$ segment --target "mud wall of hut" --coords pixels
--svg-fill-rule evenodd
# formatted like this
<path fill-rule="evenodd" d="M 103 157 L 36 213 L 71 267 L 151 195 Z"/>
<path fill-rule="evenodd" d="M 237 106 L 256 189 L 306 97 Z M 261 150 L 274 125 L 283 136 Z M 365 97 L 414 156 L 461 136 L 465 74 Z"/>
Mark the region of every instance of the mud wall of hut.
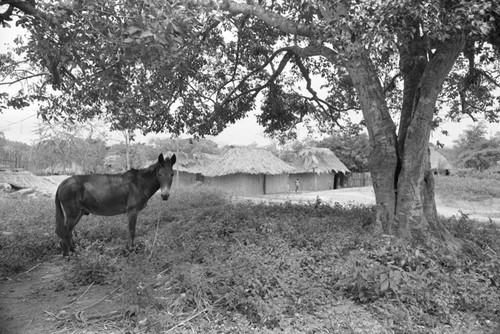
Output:
<path fill-rule="evenodd" d="M 289 179 L 288 174 L 283 174 L 279 175 L 265 175 L 265 187 L 264 189 L 266 194 L 280 193 L 284 193 L 289 192 Z"/>
<path fill-rule="evenodd" d="M 261 174 L 257 175 L 237 173 L 218 177 L 205 177 L 204 183 L 210 186 L 221 190 L 231 195 L 246 196 L 268 194 L 289 192 L 288 178 L 288 174 L 276 175 L 265 175 Z"/>
<path fill-rule="evenodd" d="M 299 178 L 300 184 L 299 191 L 314 191 L 329 190 L 334 189 L 334 178 L 335 174 L 331 173 L 324 173 L 320 174 L 314 173 L 296 173 L 294 174 L 290 174 L 289 179 L 289 183 L 290 191 L 295 191 L 295 180 Z"/>
<path fill-rule="evenodd" d="M 205 183 L 210 186 L 218 189 L 232 195 L 244 196 L 255 195 L 264 193 L 264 175 L 260 175 L 244 174 L 238 173 L 236 174 L 231 174 L 223 176 L 213 177 L 205 177 Z"/>
<path fill-rule="evenodd" d="M 184 172 L 179 171 L 178 177 L 178 181 L 177 178 L 177 173 L 174 168 L 174 178 L 172 183 L 172 187 L 174 190 L 177 186 L 182 187 L 183 187 L 195 184 L 196 182 L 201 180 L 200 179 L 201 175 L 199 174 Z"/>

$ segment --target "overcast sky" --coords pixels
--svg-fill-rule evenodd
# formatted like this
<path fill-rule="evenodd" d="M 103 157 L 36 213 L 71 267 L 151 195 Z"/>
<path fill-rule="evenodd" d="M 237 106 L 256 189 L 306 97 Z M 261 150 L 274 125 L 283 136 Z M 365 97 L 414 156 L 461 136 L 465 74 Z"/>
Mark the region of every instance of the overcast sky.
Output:
<path fill-rule="evenodd" d="M 36 110 L 33 106 L 23 110 L 6 110 L 0 114 L 0 131 L 4 133 L 6 138 L 10 140 L 22 142 L 29 144 L 38 139 L 37 131 L 40 121 L 36 116 Z M 263 128 L 257 124 L 254 114 L 247 117 L 231 125 L 217 137 L 211 139 L 215 140 L 220 146 L 225 145 L 247 145 L 255 143 L 259 146 L 263 146 L 273 142 L 264 136 Z M 467 120 L 459 123 L 451 122 L 447 122 L 442 125 L 441 129 L 431 135 L 431 142 L 435 144 L 438 140 L 446 146 L 452 146 L 454 141 L 472 122 Z M 23 31 L 18 28 L 0 28 L 0 52 L 6 52 L 16 36 Z M 495 133 L 500 132 L 500 124 L 488 124 L 489 135 L 495 135 Z M 124 140 L 121 133 L 111 133 L 110 138 L 111 142 L 116 142 Z M 10 92 L 15 91 L 16 87 L 0 86 L 0 92 Z M 146 137 L 138 135 L 137 140 L 141 142 L 146 142 L 155 135 L 150 135 Z M 441 134 L 441 130 L 447 130 L 450 136 L 445 136 Z M 169 134 L 161 134 L 162 138 Z"/>

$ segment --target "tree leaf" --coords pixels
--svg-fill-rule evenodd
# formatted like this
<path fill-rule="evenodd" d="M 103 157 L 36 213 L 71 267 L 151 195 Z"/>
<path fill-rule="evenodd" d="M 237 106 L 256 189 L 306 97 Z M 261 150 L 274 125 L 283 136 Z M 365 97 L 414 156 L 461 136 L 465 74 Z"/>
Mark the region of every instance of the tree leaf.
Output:
<path fill-rule="evenodd" d="M 139 38 L 143 39 L 141 38 L 145 38 L 149 37 L 154 36 L 153 32 L 149 31 L 151 30 L 145 30 L 147 31 L 143 31 L 139 37 Z"/>

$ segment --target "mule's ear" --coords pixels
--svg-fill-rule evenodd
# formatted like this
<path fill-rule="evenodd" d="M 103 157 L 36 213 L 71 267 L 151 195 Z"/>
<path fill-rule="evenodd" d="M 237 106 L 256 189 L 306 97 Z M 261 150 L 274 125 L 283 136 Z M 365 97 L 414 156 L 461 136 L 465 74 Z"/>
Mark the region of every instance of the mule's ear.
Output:
<path fill-rule="evenodd" d="M 163 164 L 165 160 L 164 159 L 163 154 L 161 153 L 158 158 L 158 163 Z"/>
<path fill-rule="evenodd" d="M 175 163 L 176 161 L 176 156 L 177 155 L 173 154 L 170 160 L 171 162 L 172 167 Z"/>

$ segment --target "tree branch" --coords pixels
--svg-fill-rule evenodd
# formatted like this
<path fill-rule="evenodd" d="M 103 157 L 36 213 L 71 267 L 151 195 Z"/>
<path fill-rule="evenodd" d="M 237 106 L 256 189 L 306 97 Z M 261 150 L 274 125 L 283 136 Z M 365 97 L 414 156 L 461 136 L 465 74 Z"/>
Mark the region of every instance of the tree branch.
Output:
<path fill-rule="evenodd" d="M 303 77 L 306 81 L 306 88 L 312 96 L 313 100 L 317 102 L 321 109 L 326 113 L 328 111 L 324 108 L 323 104 L 327 106 L 331 110 L 329 111 L 333 110 L 338 111 L 335 107 L 326 101 L 318 97 L 316 92 L 312 87 L 312 82 L 310 78 L 309 73 L 307 69 L 302 62 L 300 58 L 301 57 L 295 56 L 295 61 L 301 72 Z"/>
<path fill-rule="evenodd" d="M 493 77 L 486 72 L 486 71 L 479 69 L 476 68 L 475 70 L 479 72 L 482 75 L 492 84 L 498 87 L 500 87 L 500 83 L 496 81 Z"/>
<path fill-rule="evenodd" d="M 46 21 L 50 24 L 54 26 L 58 24 L 58 22 L 54 16 L 45 13 L 41 11 L 36 8 L 36 2 L 29 0 L 25 1 L 17 0 L 0 0 L 0 6 L 5 5 L 9 6 L 6 12 L 2 13 L 0 18 L 0 22 L 4 20 L 11 20 L 10 16 L 12 15 L 14 7 L 15 8 L 27 15 Z"/>
<path fill-rule="evenodd" d="M 186 5 L 210 8 L 216 10 L 226 11 L 233 15 L 237 15 L 241 14 L 250 15 L 259 19 L 266 23 L 268 25 L 288 34 L 296 35 L 306 37 L 311 37 L 322 32 L 315 25 L 309 24 L 300 24 L 283 16 L 267 10 L 260 5 L 246 3 L 242 3 L 226 0 L 221 3 L 211 0 L 183 0 Z"/>
<path fill-rule="evenodd" d="M 247 74 L 241 79 L 239 84 L 228 94 L 226 98 L 221 104 L 222 105 L 229 103 L 246 94 L 254 92 L 255 96 L 263 89 L 269 86 L 270 82 L 276 78 L 283 70 L 286 63 L 283 62 L 286 56 L 286 62 L 290 60 L 293 55 L 304 58 L 307 57 L 317 56 L 321 55 L 330 58 L 336 58 L 338 54 L 333 49 L 318 45 L 305 47 L 303 48 L 296 45 L 278 49 L 259 67 Z M 280 63 L 279 69 L 273 70 L 273 74 L 269 80 L 263 85 L 243 92 L 231 98 L 228 98 L 232 95 L 246 82 L 248 78 L 265 69 L 275 58 L 280 52 L 287 52 L 287 53 Z"/>
<path fill-rule="evenodd" d="M 6 82 L 0 82 L 0 86 L 5 85 L 11 85 L 21 81 L 36 77 L 41 76 L 47 75 L 49 73 L 38 73 L 40 74 L 35 74 L 28 76 L 17 79 L 12 81 Z"/>
<path fill-rule="evenodd" d="M 390 82 L 383 88 L 384 94 L 385 94 L 390 91 L 394 89 L 395 85 L 395 82 L 397 78 L 402 77 L 402 73 L 400 72 L 393 76 Z"/>
<path fill-rule="evenodd" d="M 293 54 L 289 50 L 289 48 L 282 48 L 275 51 L 266 61 L 266 62 L 256 69 L 252 71 L 246 75 L 241 79 L 239 84 L 234 88 L 231 91 L 226 98 L 221 104 L 222 105 L 229 103 L 235 100 L 244 95 L 254 92 L 254 95 L 258 94 L 260 91 L 269 85 L 270 81 L 274 80 L 281 72 L 285 65 L 291 58 Z M 274 59 L 278 54 L 286 51 L 287 53 L 281 61 L 278 70 L 274 71 L 272 76 L 266 83 L 265 85 L 256 87 L 245 91 L 237 95 L 232 98 L 228 98 L 241 88 L 248 78 L 257 73 L 265 69 Z"/>

